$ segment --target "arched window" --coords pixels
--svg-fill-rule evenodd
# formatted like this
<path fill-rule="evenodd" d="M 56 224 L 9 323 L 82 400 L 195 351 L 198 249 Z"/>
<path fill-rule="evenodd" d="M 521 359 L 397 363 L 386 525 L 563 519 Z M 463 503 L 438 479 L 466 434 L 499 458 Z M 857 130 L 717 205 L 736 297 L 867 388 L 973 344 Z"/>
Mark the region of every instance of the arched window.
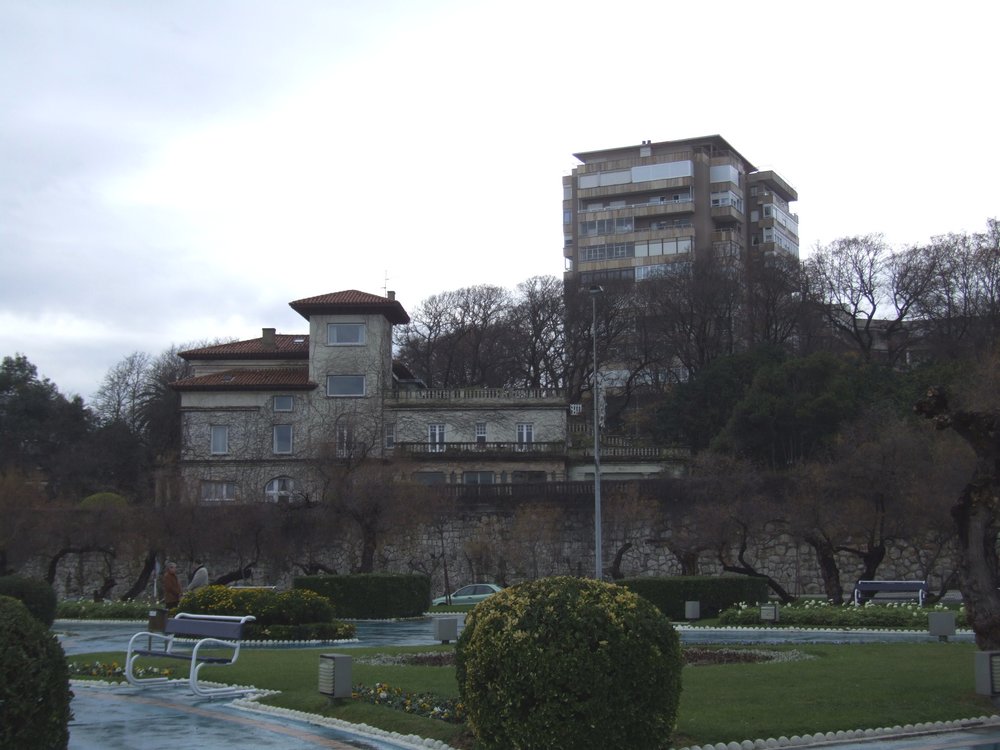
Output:
<path fill-rule="evenodd" d="M 292 499 L 294 488 L 294 482 L 292 478 L 287 476 L 281 476 L 273 479 L 268 482 L 265 489 L 265 497 L 268 502 L 286 502 Z"/>

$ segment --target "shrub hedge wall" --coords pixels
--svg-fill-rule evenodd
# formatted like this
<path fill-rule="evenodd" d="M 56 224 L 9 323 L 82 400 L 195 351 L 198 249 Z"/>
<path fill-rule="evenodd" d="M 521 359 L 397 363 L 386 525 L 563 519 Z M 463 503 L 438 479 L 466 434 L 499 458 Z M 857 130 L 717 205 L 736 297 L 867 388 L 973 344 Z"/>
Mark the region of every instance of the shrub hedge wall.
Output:
<path fill-rule="evenodd" d="M 268 589 L 236 589 L 218 585 L 203 587 L 183 595 L 177 610 L 195 614 L 232 615 L 254 615 L 258 626 L 283 625 L 298 625 L 308 623 L 327 623 L 333 621 L 334 609 L 329 599 L 314 592 L 305 590 L 293 590 L 278 592 Z"/>
<path fill-rule="evenodd" d="M 624 579 L 616 583 L 633 591 L 654 604 L 671 620 L 685 620 L 685 601 L 696 601 L 700 602 L 700 616 L 705 617 L 716 617 L 721 611 L 741 603 L 756 603 L 767 601 L 767 584 L 763 579 L 743 576 L 680 576 L 676 577 L 645 577 Z"/>
<path fill-rule="evenodd" d="M 72 693 L 69 687 L 68 668 L 63 650 L 56 638 L 39 620 L 31 615 L 25 605 L 12 597 L 0 596 L 0 714 L 0 748 L 41 748 L 56 750 L 67 748 L 69 739 L 68 724 L 72 716 L 70 706 Z"/>
<path fill-rule="evenodd" d="M 12 597 L 21 601 L 32 615 L 47 627 L 51 626 L 55 618 L 57 609 L 57 598 L 52 586 L 45 581 L 16 575 L 0 576 L 0 595 Z"/>
<path fill-rule="evenodd" d="M 311 576 L 296 577 L 293 584 L 296 589 L 311 590 L 328 598 L 334 603 L 338 616 L 356 619 L 383 619 L 420 616 L 428 609 L 431 597 L 431 582 L 428 576 L 413 574 L 355 574 L 353 575 Z"/>

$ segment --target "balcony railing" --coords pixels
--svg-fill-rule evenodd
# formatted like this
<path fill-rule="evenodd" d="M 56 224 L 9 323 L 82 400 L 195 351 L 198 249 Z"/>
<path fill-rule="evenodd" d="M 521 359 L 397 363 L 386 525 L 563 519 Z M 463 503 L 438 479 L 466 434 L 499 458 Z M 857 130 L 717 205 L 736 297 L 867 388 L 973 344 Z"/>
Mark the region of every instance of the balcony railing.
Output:
<path fill-rule="evenodd" d="M 401 403 L 418 403 L 430 401 L 458 402 L 463 401 L 491 401 L 514 402 L 533 400 L 556 401 L 565 401 L 565 392 L 558 389 L 532 388 L 516 389 L 491 388 L 459 388 L 455 389 L 439 389 L 401 390 L 391 393 L 388 398 Z"/>
<path fill-rule="evenodd" d="M 565 442 L 533 442 L 529 443 L 488 441 L 490 442 L 451 442 L 439 443 L 417 442 L 397 442 L 395 446 L 396 451 L 409 456 L 417 456 L 424 458 L 468 457 L 473 455 L 485 458 L 499 456 L 515 456 L 523 458 L 534 457 L 555 457 L 565 455 L 567 447 Z"/>

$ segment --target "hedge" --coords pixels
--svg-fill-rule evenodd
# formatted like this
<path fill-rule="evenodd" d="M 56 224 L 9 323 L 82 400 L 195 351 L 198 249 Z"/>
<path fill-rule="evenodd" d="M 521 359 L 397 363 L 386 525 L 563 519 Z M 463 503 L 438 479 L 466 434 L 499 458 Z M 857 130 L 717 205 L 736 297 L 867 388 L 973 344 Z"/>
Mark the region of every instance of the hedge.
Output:
<path fill-rule="evenodd" d="M 55 750 L 67 747 L 69 738 L 68 724 L 72 716 L 70 704 L 72 698 L 65 655 L 55 636 L 32 615 L 24 604 L 12 597 L 0 596 L 0 687 L 0 748 Z"/>
<path fill-rule="evenodd" d="M 677 577 L 645 577 L 624 579 L 617 582 L 655 604 L 671 620 L 685 620 L 685 601 L 696 601 L 700 602 L 700 617 L 715 617 L 722 611 L 741 603 L 759 603 L 767 600 L 767 584 L 763 579 L 743 576 L 681 576 Z"/>
<path fill-rule="evenodd" d="M 384 619 L 421 616 L 428 609 L 431 596 L 430 577 L 416 574 L 355 574 L 353 575 L 311 576 L 295 577 L 293 584 L 294 588 L 314 591 L 331 599 L 339 617 L 357 619 Z"/>
<path fill-rule="evenodd" d="M 7 596 L 20 600 L 27 608 L 31 615 L 48 627 L 55 621 L 57 608 L 57 598 L 52 586 L 45 581 L 38 579 L 32 579 L 17 575 L 0 576 L 0 595 Z"/>

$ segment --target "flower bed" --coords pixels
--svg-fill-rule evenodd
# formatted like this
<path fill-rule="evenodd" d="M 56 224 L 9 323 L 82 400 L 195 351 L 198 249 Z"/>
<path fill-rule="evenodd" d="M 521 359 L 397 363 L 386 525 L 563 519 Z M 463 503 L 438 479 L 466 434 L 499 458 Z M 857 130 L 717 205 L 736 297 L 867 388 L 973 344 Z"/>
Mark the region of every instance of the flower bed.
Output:
<path fill-rule="evenodd" d="M 818 600 L 803 600 L 780 607 L 780 619 L 778 623 L 762 622 L 760 615 L 760 605 L 743 603 L 720 614 L 719 624 L 726 626 L 753 626 L 762 624 L 797 627 L 856 628 L 886 628 L 910 630 L 926 630 L 928 626 L 927 615 L 932 612 L 956 611 L 956 627 L 967 627 L 964 608 L 953 610 L 941 604 L 921 607 L 915 602 L 869 602 L 859 606 L 851 604 L 840 605 Z"/>
<path fill-rule="evenodd" d="M 352 697 L 356 700 L 362 700 L 372 704 L 384 706 L 417 715 L 453 723 L 464 723 L 465 716 L 462 704 L 458 699 L 441 697 L 428 693 L 410 693 L 378 681 L 374 686 L 356 685 L 353 689 Z"/>

